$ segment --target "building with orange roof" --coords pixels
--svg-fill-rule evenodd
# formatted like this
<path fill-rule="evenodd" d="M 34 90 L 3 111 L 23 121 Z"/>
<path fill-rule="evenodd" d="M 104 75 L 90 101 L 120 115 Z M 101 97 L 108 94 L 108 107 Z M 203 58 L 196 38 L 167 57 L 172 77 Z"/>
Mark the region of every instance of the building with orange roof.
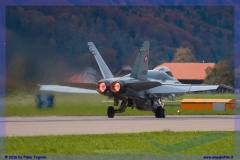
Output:
<path fill-rule="evenodd" d="M 170 69 L 174 77 L 180 81 L 181 83 L 190 84 L 201 84 L 207 76 L 206 72 L 205 70 L 209 67 L 213 68 L 215 67 L 215 63 L 164 63 L 156 67 L 164 66 Z"/>

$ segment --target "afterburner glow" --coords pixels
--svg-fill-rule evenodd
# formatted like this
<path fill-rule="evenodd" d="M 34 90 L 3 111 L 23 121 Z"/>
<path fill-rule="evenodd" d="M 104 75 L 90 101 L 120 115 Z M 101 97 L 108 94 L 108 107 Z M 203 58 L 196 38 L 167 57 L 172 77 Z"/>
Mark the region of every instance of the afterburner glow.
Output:
<path fill-rule="evenodd" d="M 106 91 L 106 87 L 107 88 L 105 83 L 103 82 L 98 82 L 96 86 L 96 90 L 100 93 L 102 93 Z"/>
<path fill-rule="evenodd" d="M 112 91 L 112 92 L 116 93 L 120 91 L 121 87 L 120 83 L 119 82 L 115 82 L 111 84 L 110 88 Z"/>

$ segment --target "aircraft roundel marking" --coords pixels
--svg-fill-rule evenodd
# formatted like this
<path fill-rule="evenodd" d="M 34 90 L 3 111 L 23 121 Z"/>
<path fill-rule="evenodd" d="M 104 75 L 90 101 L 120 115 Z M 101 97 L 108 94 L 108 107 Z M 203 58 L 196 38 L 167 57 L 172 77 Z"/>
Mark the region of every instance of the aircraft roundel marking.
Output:
<path fill-rule="evenodd" d="M 146 63 L 148 60 L 148 55 L 147 53 L 144 59 L 144 63 Z"/>

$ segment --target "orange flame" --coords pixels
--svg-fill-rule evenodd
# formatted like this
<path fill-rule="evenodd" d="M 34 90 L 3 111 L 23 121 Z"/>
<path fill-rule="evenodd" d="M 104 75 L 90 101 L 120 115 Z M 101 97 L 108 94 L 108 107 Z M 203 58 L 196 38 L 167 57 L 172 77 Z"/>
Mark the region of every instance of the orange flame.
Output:
<path fill-rule="evenodd" d="M 115 82 L 111 84 L 111 88 L 112 92 L 116 93 L 120 91 L 121 87 L 120 83 L 116 82 Z"/>
<path fill-rule="evenodd" d="M 99 82 L 98 84 L 97 82 L 96 90 L 101 93 L 105 92 L 107 87 L 106 88 L 106 84 L 103 82 Z"/>

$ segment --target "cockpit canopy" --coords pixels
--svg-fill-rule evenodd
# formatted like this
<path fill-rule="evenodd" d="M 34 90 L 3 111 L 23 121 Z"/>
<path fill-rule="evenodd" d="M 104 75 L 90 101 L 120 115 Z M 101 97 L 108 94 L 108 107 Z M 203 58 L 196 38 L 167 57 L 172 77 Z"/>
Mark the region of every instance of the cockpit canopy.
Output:
<path fill-rule="evenodd" d="M 154 70 L 160 71 L 164 72 L 170 76 L 173 77 L 173 75 L 169 68 L 164 66 L 160 66 L 153 69 Z"/>

